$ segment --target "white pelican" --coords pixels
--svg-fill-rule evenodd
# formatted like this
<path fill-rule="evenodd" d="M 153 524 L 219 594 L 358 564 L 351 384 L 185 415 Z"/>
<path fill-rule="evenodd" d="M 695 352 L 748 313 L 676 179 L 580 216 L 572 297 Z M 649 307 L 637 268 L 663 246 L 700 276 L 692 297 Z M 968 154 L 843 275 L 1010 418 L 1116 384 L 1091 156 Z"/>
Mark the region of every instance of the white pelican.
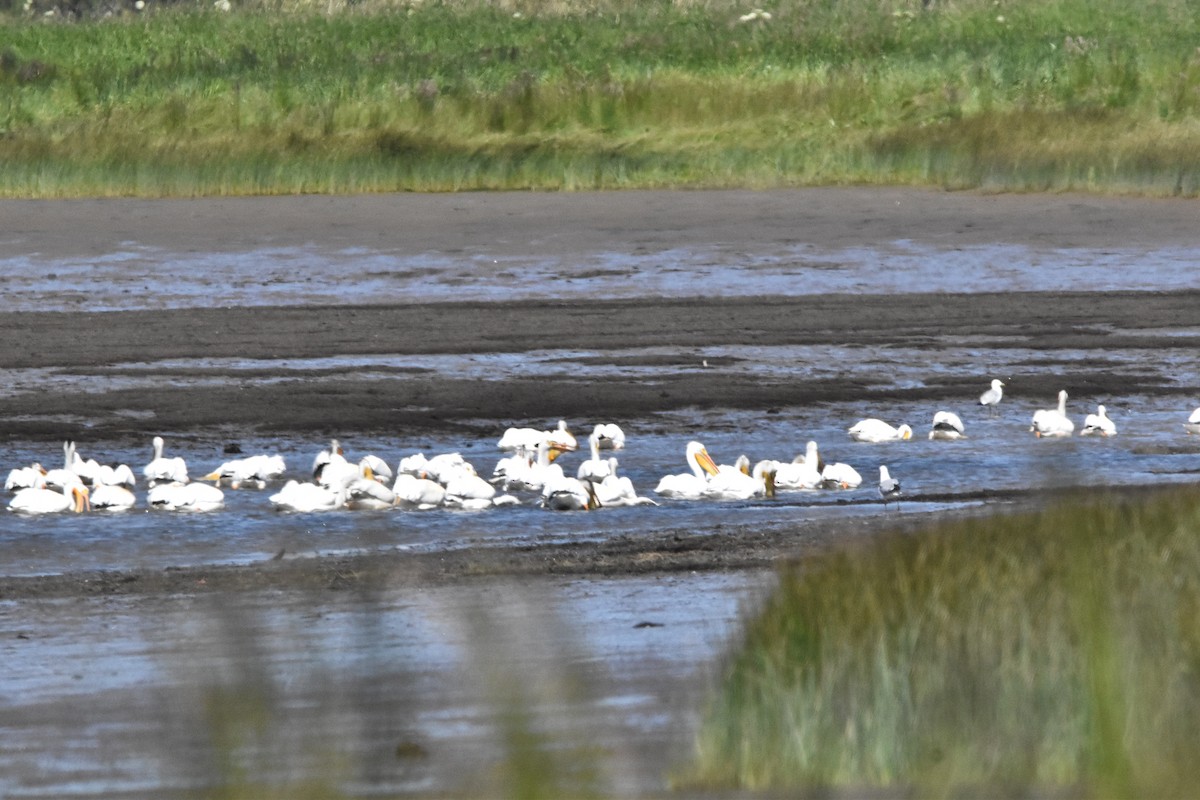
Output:
<path fill-rule="evenodd" d="M 217 487 L 202 483 L 168 483 L 155 485 L 147 494 L 147 504 L 152 508 L 174 511 L 184 511 L 207 512 L 222 508 L 224 504 L 224 493 Z"/>
<path fill-rule="evenodd" d="M 559 420 L 556 429 L 552 431 L 542 431 L 532 428 L 508 428 L 502 436 L 497 445 L 500 450 L 515 450 L 523 446 L 530 451 L 534 450 L 539 442 L 545 440 L 558 449 L 566 451 L 575 451 L 578 447 L 577 440 L 569 430 L 565 420 Z"/>
<path fill-rule="evenodd" d="M 167 458 L 163 456 L 164 446 L 164 439 L 160 436 L 155 436 L 152 441 L 153 453 L 153 458 L 143 469 L 143 474 L 152 488 L 155 484 L 188 483 L 187 466 L 182 457 Z"/>
<path fill-rule="evenodd" d="M 1003 397 L 1003 387 L 1006 385 L 998 379 L 993 379 L 989 389 L 982 393 L 979 399 L 979 404 L 994 413 Z"/>
<path fill-rule="evenodd" d="M 588 438 L 591 457 L 581 462 L 576 477 L 581 480 L 596 482 L 602 481 L 610 475 L 615 474 L 617 466 L 617 459 L 613 458 L 601 459 L 600 454 L 601 445 L 600 437 L 593 433 Z"/>
<path fill-rule="evenodd" d="M 63 445 L 64 457 L 64 466 L 46 471 L 43 476 L 44 485 L 50 488 L 58 490 L 74 485 L 83 485 L 85 481 L 82 475 L 76 471 L 76 466 L 78 457 L 75 451 L 75 444 L 71 441 L 65 441 Z"/>
<path fill-rule="evenodd" d="M 600 482 L 592 484 L 592 490 L 597 503 L 601 507 L 620 507 L 642 505 L 658 505 L 651 499 L 637 495 L 631 480 L 625 476 L 619 476 L 612 474 Z"/>
<path fill-rule="evenodd" d="M 493 483 L 499 483 L 505 491 L 541 491 L 548 481 L 561 480 L 564 476 L 561 466 L 552 462 L 563 452 L 551 446 L 546 440 L 538 444 L 535 459 L 531 459 L 526 450 L 524 456 L 514 458 L 503 469 L 503 477 L 498 481 L 494 479 Z M 497 470 L 501 472 L 501 465 L 497 464 Z"/>
<path fill-rule="evenodd" d="M 488 482 L 472 472 L 462 471 L 449 479 L 445 486 L 446 496 L 444 502 L 463 505 L 465 501 L 487 501 L 489 505 L 497 493 L 495 487 Z M 471 502 L 465 505 L 472 506 Z"/>
<path fill-rule="evenodd" d="M 775 472 L 766 463 L 760 462 L 761 469 L 752 474 L 749 468 L 749 459 L 743 455 L 736 460 L 735 465 L 719 465 L 716 474 L 709 477 L 704 494 L 705 498 L 721 500 L 742 500 L 765 496 L 767 492 L 766 474 Z"/>
<path fill-rule="evenodd" d="M 1192 434 L 1200 434 L 1200 407 L 1198 407 L 1189 417 L 1187 422 L 1184 427 L 1186 432 Z"/>
<path fill-rule="evenodd" d="M 387 487 L 373 476 L 373 472 L 367 464 L 362 464 L 363 473 L 360 477 L 350 482 L 346 487 L 346 507 L 353 510 L 382 510 L 394 507 L 397 503 L 397 497 L 393 490 Z"/>
<path fill-rule="evenodd" d="M 880 465 L 880 479 L 878 489 L 880 495 L 883 500 L 886 508 L 889 499 L 895 499 L 898 501 L 901 494 L 901 486 L 899 480 L 892 478 L 886 465 Z"/>
<path fill-rule="evenodd" d="M 1056 409 L 1042 410 L 1037 411 L 1033 416 L 1030 430 L 1038 437 L 1064 437 L 1071 436 L 1074 431 L 1074 424 L 1066 415 L 1065 407 L 1068 394 L 1064 389 L 1058 393 L 1058 404 Z"/>
<path fill-rule="evenodd" d="M 422 452 L 401 459 L 398 465 L 397 473 L 407 474 L 420 478 L 428 478 L 444 485 L 449 480 L 455 475 L 464 472 L 475 474 L 474 467 L 459 453 L 446 453 L 437 455 L 432 458 L 427 458 Z"/>
<path fill-rule="evenodd" d="M 286 470 L 286 465 L 283 456 L 260 454 L 243 458 L 226 461 L 204 477 L 203 480 L 214 480 L 218 486 L 225 480 L 229 481 L 231 488 L 236 489 L 248 484 L 262 489 L 267 482 L 283 475 Z"/>
<path fill-rule="evenodd" d="M 79 513 L 87 509 L 89 492 L 80 482 L 63 487 L 60 492 L 44 488 L 28 488 L 18 491 L 9 502 L 8 509 L 19 512 L 33 514 L 73 512 Z"/>
<path fill-rule="evenodd" d="M 703 496 L 708 484 L 708 477 L 717 475 L 718 469 L 703 445 L 697 441 L 690 441 L 686 447 L 685 457 L 692 472 L 665 476 L 661 479 L 655 489 L 655 493 L 663 496 L 687 499 L 697 499 Z"/>
<path fill-rule="evenodd" d="M 96 476 L 102 466 L 93 459 L 84 459 L 77 454 L 75 442 L 70 440 L 64 443 L 65 467 L 76 474 L 84 485 L 91 485 L 95 483 Z"/>
<path fill-rule="evenodd" d="M 345 502 L 345 486 L 334 490 L 312 483 L 301 483 L 295 480 L 288 480 L 280 491 L 268 497 L 271 504 L 281 510 L 300 512 L 328 511 L 341 508 Z"/>
<path fill-rule="evenodd" d="M 1079 435 L 1099 435 L 1105 437 L 1112 436 L 1117 434 L 1117 429 L 1115 423 L 1107 415 L 1105 405 L 1098 405 L 1096 414 L 1087 414 Z"/>
<path fill-rule="evenodd" d="M 125 464 L 121 464 L 114 466 L 106 464 L 100 466 L 93 476 L 92 481 L 94 486 L 100 486 L 104 485 L 122 487 L 130 489 L 136 485 L 136 478 L 131 468 Z"/>
<path fill-rule="evenodd" d="M 616 450 L 625 448 L 625 435 L 622 429 L 614 423 L 600 423 L 595 426 L 592 434 L 598 441 L 601 449 L 611 449 Z"/>
<path fill-rule="evenodd" d="M 5 491 L 13 492 L 28 488 L 44 488 L 46 471 L 40 463 L 35 463 L 30 466 L 10 469 L 5 485 Z"/>
<path fill-rule="evenodd" d="M 90 493 L 90 508 L 97 510 L 120 511 L 131 509 L 136 505 L 136 499 L 134 493 L 124 485 L 114 484 L 101 484 L 95 486 Z"/>
<path fill-rule="evenodd" d="M 542 491 L 542 506 L 554 510 L 591 510 L 599 507 L 593 487 L 591 482 L 569 477 L 563 478 L 546 483 Z"/>
<path fill-rule="evenodd" d="M 847 431 L 854 441 L 875 443 L 888 441 L 905 440 L 912 439 L 912 428 L 906 424 L 895 427 L 881 420 L 874 418 L 868 418 L 858 422 Z"/>
<path fill-rule="evenodd" d="M 966 438 L 965 428 L 959 416 L 953 412 L 947 411 L 937 411 L 934 416 L 929 436 L 929 440 L 955 440 Z"/>
<path fill-rule="evenodd" d="M 822 488 L 841 489 L 854 489 L 861 485 L 862 477 L 855 469 L 848 464 L 839 462 L 826 464 L 822 472 Z"/>
<path fill-rule="evenodd" d="M 442 505 L 445 499 L 446 491 L 442 485 L 432 480 L 417 477 L 407 473 L 400 473 L 395 478 L 392 489 L 400 506 L 425 510 Z"/>
<path fill-rule="evenodd" d="M 822 471 L 818 466 L 820 459 L 816 451 L 816 442 L 810 442 L 809 453 L 803 460 L 784 463 L 776 461 L 771 463 L 774 471 L 774 478 L 775 488 L 781 490 L 808 490 L 818 488 L 822 480 Z"/>

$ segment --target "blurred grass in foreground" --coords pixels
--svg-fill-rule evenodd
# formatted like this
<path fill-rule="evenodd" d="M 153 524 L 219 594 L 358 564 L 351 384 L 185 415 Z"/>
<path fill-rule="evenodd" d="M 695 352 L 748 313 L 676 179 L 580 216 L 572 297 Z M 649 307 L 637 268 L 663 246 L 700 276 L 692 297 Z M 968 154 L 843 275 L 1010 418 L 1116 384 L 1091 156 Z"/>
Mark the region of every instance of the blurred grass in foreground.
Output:
<path fill-rule="evenodd" d="M 783 576 L 780 589 L 748 631 L 701 729 L 696 764 L 681 780 L 685 786 L 808 789 L 886 787 L 932 796 L 960 796 L 964 791 L 1021 796 L 1079 792 L 1086 796 L 1187 796 L 1200 780 L 1200 492 L 1188 486 L 1140 500 L 1078 499 L 1043 512 L 946 523 L 920 535 L 900 536 L 798 566 Z"/>
<path fill-rule="evenodd" d="M 734 2 L 467 0 L 452 2 L 280 2 L 245 0 L 224 11 L 209 2 L 148 3 L 140 13 L 124 0 L 0 0 L 0 122 L 0 197 L 378 192 L 403 190 L 530 189 L 580 190 L 659 187 L 769 187 L 830 184 L 906 184 L 1021 191 L 1072 190 L 1191 196 L 1200 193 L 1200 8 L 1183 0 L 1155 0 L 1133 5 L 1115 0 L 959 0 L 955 2 L 779 0 L 755 11 Z"/>

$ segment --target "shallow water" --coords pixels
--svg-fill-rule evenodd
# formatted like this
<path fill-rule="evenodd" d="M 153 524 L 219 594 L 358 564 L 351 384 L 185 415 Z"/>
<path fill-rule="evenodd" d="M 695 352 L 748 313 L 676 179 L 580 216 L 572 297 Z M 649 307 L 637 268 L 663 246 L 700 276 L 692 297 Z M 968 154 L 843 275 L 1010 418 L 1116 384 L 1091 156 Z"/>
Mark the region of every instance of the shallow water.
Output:
<path fill-rule="evenodd" d="M 263 774 L 284 780 L 307 774 L 312 729 L 344 742 L 335 781 L 346 791 L 440 791 L 455 786 L 457 758 L 480 764 L 500 758 L 496 731 L 504 710 L 481 663 L 476 616 L 509 607 L 515 616 L 491 622 L 512 640 L 486 643 L 506 671 L 586 669 L 586 696 L 529 698 L 540 721 L 566 740 L 597 738 L 618 789 L 629 795 L 662 789 L 662 748 L 685 740 L 696 695 L 737 625 L 739 608 L 771 581 L 764 573 L 591 581 L 541 580 L 500 604 L 460 587 L 388 592 L 304 611 L 268 592 L 247 597 L 236 613 L 184 596 L 147 612 L 138 598 L 0 603 L 1 651 L 12 677 L 0 687 L 0 792 L 6 796 L 103 796 L 185 790 L 211 776 L 211 720 L 197 719 L 213 686 L 263 681 L 276 700 L 276 744 L 257 743 L 243 755 Z M 1070 398 L 1069 411 L 1077 424 L 1102 401 L 1122 432 L 1113 439 L 1036 440 L 1027 430 L 1032 412 L 1054 402 L 1011 387 L 997 414 L 985 414 L 970 395 L 945 407 L 962 415 L 969 438 L 954 443 L 926 439 L 935 406 L 911 401 L 829 403 L 758 413 L 692 410 L 621 420 L 630 444 L 616 456 L 642 495 L 649 495 L 661 476 L 684 471 L 683 447 L 700 438 L 720 464 L 740 456 L 789 460 L 815 439 L 827 461 L 847 461 L 865 478 L 858 490 L 783 493 L 773 500 L 724 503 L 659 500 L 661 505 L 573 514 L 544 511 L 527 495 L 522 506 L 485 511 L 277 513 L 266 500 L 272 490 L 226 490 L 226 509 L 203 516 L 146 511 L 37 518 L 5 513 L 0 526 L 0 557 L 8 574 L 31 575 L 88 569 L 163 568 L 332 553 L 521 545 L 668 530 L 699 536 L 722 523 L 785 527 L 797 520 L 922 513 L 999 502 L 985 493 L 1054 486 L 1129 485 L 1194 481 L 1200 473 L 1200 437 L 1185 435 L 1182 424 L 1191 410 L 1173 398 L 1138 394 Z M 99 260 L 0 259 L 0 301 L 7 310 L 106 309 L 447 299 L 517 300 L 570 291 L 600 297 L 689 294 L 697 284 L 726 295 L 877 292 L 944 291 L 1200 288 L 1200 276 L 1183 250 L 1034 250 L 1009 245 L 941 251 L 898 241 L 879 248 L 829 252 L 796 247 L 735 258 L 717 248 L 592 256 L 579 263 L 495 258 L 289 249 L 214 254 L 172 253 L 131 246 Z M 49 384 L 81 394 L 158 383 L 288 380 L 286 370 L 355 367 L 360 378 L 419 369 L 481 380 L 588 369 L 598 376 L 662 372 L 662 356 L 671 356 L 674 370 L 729 369 L 747 380 L 788 375 L 799 381 L 839 378 L 884 391 L 918 388 L 941 377 L 977 375 L 981 393 L 992 376 L 1060 375 L 1100 368 L 1142 385 L 1200 386 L 1200 317 L 1195 327 L 1164 332 L 1179 340 L 1171 350 L 1038 351 L 967 340 L 937 350 L 896 347 L 718 347 L 683 354 L 652 349 L 289 361 L 211 359 L 110 365 L 99 369 L 12 370 L 0 392 L 18 393 Z M 374 452 L 393 465 L 411 453 L 462 452 L 486 477 L 502 454 L 494 447 L 508 421 L 477 420 L 478 437 L 343 439 L 348 457 Z M 283 454 L 291 477 L 305 479 L 323 442 L 239 437 L 242 451 Z M 193 478 L 225 461 L 220 430 L 171 438 L 167 453 L 187 458 Z M 914 440 L 875 445 L 851 442 L 845 429 L 865 416 L 913 426 Z M 139 467 L 150 459 L 149 432 L 140 449 L 77 443 L 82 456 Z M 58 464 L 62 453 L 41 443 L 9 442 L 3 465 Z M 885 509 L 874 489 L 882 463 L 903 483 L 904 502 Z M 340 694 L 348 676 L 395 689 L 390 696 Z M 413 739 L 433 755 L 412 763 L 394 758 L 397 744 Z M 71 705 L 85 696 L 93 716 L 79 726 Z M 552 653 L 518 648 L 544 639 L 557 642 Z M 571 419 L 581 440 L 597 419 Z M 529 623 L 567 630 L 551 636 L 522 627 Z M 581 717 L 599 721 L 590 733 L 568 723 Z M 570 454 L 559 461 L 570 472 L 586 454 Z M 82 404 L 74 421 L 90 421 Z"/>

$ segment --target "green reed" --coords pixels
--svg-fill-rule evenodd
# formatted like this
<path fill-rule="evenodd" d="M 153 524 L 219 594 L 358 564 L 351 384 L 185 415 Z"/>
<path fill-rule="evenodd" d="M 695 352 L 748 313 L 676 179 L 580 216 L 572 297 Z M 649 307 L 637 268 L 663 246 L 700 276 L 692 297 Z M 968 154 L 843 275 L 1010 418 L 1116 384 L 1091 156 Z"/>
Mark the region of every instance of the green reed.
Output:
<path fill-rule="evenodd" d="M 1144 500 L 1079 499 L 1042 512 L 945 523 L 919 535 L 903 536 L 790 569 L 732 661 L 700 733 L 695 767 L 681 779 L 687 785 L 769 788 L 885 787 L 939 797 L 980 790 L 1009 794 L 1082 792 L 1087 796 L 1171 796 L 1186 793 L 1200 776 L 1196 744 L 1200 722 L 1200 491 L 1187 487 Z"/>
<path fill-rule="evenodd" d="M 1181 0 L 1153 0 L 1135 7 L 1112 0 L 962 0 L 958 2 L 787 0 L 762 5 L 771 16 L 742 21 L 751 8 L 729 2 L 566 2 L 295 3 L 246 1 L 225 14 L 205 2 L 158 9 L 151 0 L 148 10 L 107 19 L 63 20 L 34 11 L 0 16 L 0 196 L 212 194 L 538 188 L 569 189 L 889 183 L 1027 190 L 1063 189 L 1193 195 L 1200 191 L 1200 10 Z"/>

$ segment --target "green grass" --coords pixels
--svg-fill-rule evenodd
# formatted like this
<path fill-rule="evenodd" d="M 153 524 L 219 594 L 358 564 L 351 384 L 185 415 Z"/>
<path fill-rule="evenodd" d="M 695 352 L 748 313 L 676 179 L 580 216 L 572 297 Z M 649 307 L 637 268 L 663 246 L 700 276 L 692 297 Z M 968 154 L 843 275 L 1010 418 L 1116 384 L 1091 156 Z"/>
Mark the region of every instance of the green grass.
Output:
<path fill-rule="evenodd" d="M 173 195 L 486 189 L 548 189 L 905 184 L 1029 191 L 1076 189 L 1156 195 L 1200 194 L 1200 7 L 1182 0 L 1154 0 L 1134 6 L 1114 0 L 960 0 L 923 7 L 914 0 L 782 0 L 762 5 L 772 18 L 739 22 L 750 7 L 730 2 L 454 2 L 291 5 L 247 2 L 223 14 L 206 3 L 159 8 L 152 1 L 145 12 L 67 22 L 34 10 L 0 15 L 0 196 Z"/>
<path fill-rule="evenodd" d="M 681 779 L 686 786 L 799 789 L 887 787 L 934 797 L 982 791 L 1010 795 L 1080 793 L 1084 796 L 1186 796 L 1200 779 L 1200 493 L 1190 486 L 1140 501 L 1076 500 L 1044 512 L 942 524 L 937 529 L 800 565 L 783 575 L 781 587 L 750 628 L 708 713 L 698 741 L 697 765 Z"/>

